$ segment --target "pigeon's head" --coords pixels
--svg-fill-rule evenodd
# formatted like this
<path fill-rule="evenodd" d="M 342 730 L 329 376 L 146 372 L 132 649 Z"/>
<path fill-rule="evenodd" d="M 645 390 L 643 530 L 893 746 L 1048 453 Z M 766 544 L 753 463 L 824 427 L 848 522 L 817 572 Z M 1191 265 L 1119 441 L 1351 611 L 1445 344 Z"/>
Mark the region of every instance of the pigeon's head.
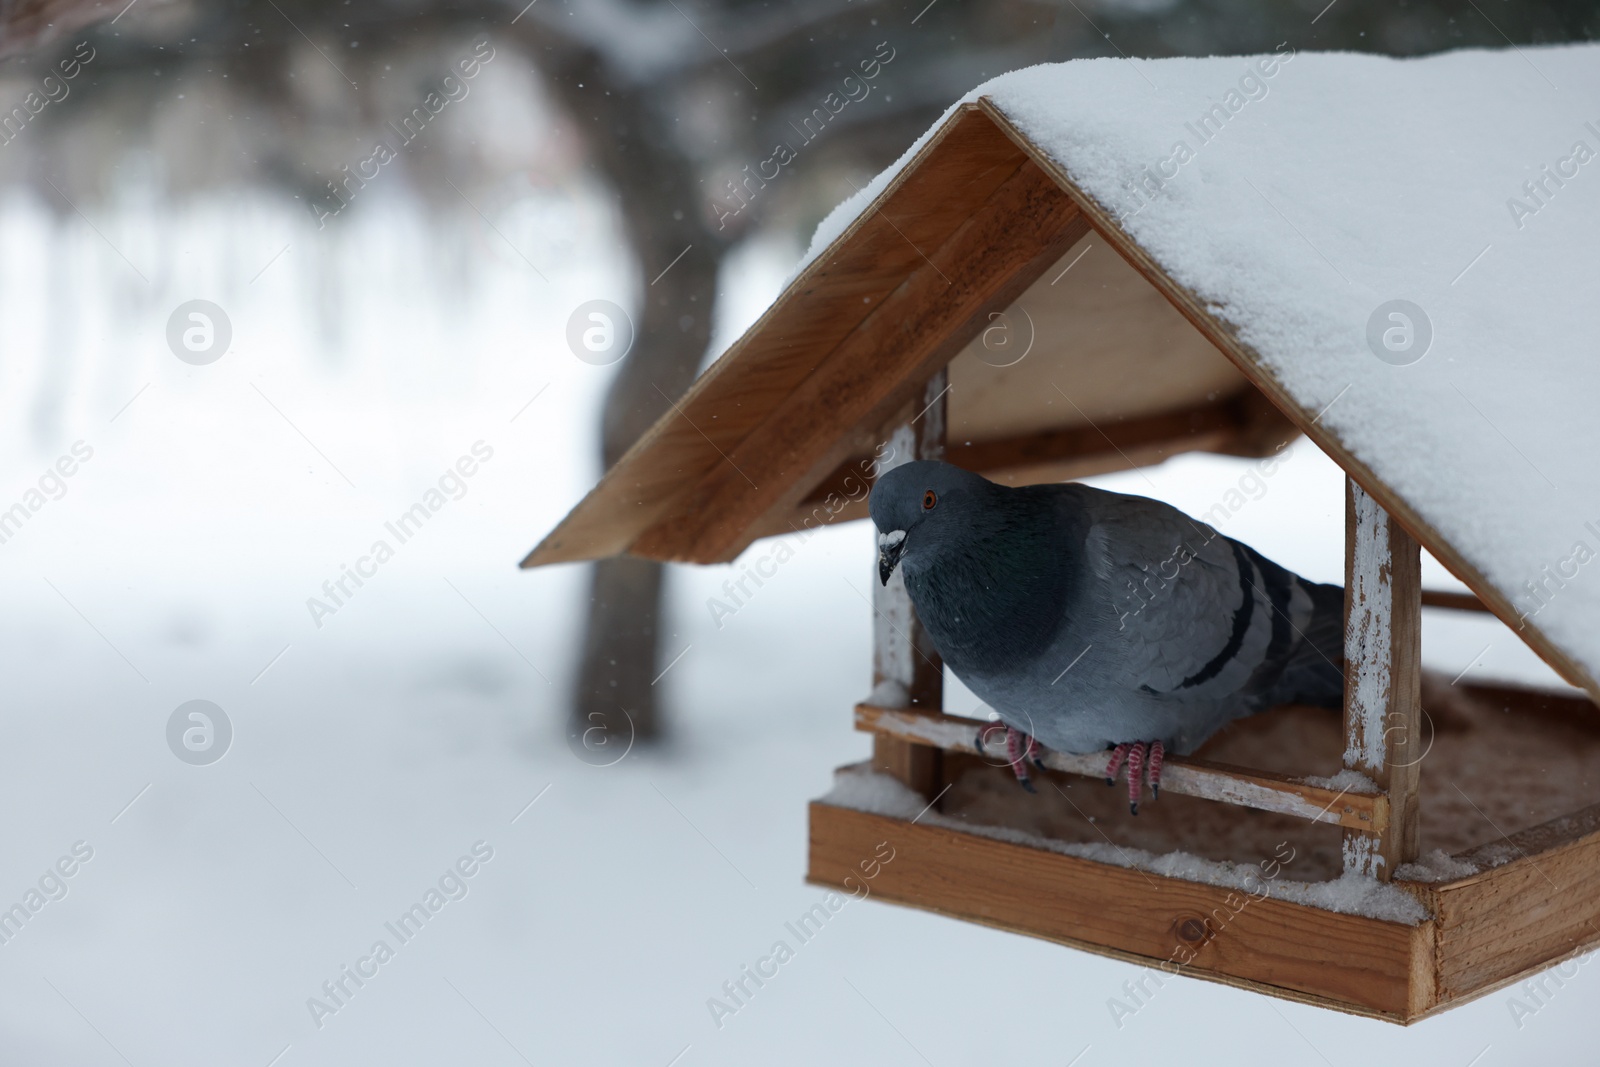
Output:
<path fill-rule="evenodd" d="M 975 525 L 981 517 L 991 484 L 978 475 L 946 463 L 934 461 L 913 461 L 892 469 L 878 479 L 869 497 L 869 511 L 878 532 L 880 578 L 885 585 L 898 564 L 929 565 L 945 551 L 969 543 Z"/>

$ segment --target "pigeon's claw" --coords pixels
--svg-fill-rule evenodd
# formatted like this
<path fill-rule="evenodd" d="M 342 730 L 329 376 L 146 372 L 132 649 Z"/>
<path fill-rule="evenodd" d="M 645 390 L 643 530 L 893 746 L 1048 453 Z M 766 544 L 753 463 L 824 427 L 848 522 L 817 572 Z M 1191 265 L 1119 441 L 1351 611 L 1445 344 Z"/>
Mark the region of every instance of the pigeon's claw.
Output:
<path fill-rule="evenodd" d="M 1036 793 L 1027 770 L 1027 763 L 1031 762 L 1040 769 L 1045 769 L 1042 760 L 1042 748 L 1034 738 L 1001 722 L 996 722 L 980 728 L 977 733 L 975 745 L 981 755 L 985 752 L 985 740 L 989 735 L 1003 731 L 1008 763 L 1021 786 L 1030 793 Z"/>
<path fill-rule="evenodd" d="M 1030 793 L 1036 791 L 1030 781 L 1026 763 L 1029 751 L 1035 744 L 1030 736 L 1007 726 L 1006 731 L 1006 739 L 1007 759 L 1020 785 Z"/>
<path fill-rule="evenodd" d="M 1158 798 L 1164 755 L 1164 745 L 1160 740 L 1149 742 L 1132 742 L 1115 745 L 1106 769 L 1106 781 L 1108 786 L 1114 784 L 1122 763 L 1126 760 L 1128 771 L 1128 789 L 1131 814 L 1136 815 L 1147 773 L 1153 799 Z"/>
<path fill-rule="evenodd" d="M 1127 742 L 1114 746 L 1105 774 L 1106 786 L 1113 786 L 1123 762 L 1129 751 L 1133 746 Z"/>
<path fill-rule="evenodd" d="M 1130 813 L 1136 816 L 1138 812 L 1138 804 L 1142 795 L 1144 762 L 1147 750 L 1143 743 L 1136 743 L 1130 746 L 1127 759 L 1128 767 L 1128 786 Z"/>

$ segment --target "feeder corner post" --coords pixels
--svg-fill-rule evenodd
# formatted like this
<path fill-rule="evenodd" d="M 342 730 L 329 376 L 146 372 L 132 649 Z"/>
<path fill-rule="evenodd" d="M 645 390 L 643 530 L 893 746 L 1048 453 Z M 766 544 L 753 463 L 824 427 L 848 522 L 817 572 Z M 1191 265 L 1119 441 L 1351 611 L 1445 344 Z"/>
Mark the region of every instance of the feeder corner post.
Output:
<path fill-rule="evenodd" d="M 875 564 L 872 580 L 873 636 L 873 689 L 889 681 L 905 688 L 913 707 L 937 712 L 943 705 L 943 671 L 941 658 L 919 621 L 898 568 L 885 586 L 878 580 Z M 890 452 L 877 471 L 879 477 L 889 469 L 914 460 L 940 460 L 945 454 L 948 371 L 941 368 L 898 416 L 889 435 Z M 891 775 L 931 800 L 942 787 L 942 752 L 937 748 L 875 733 L 873 744 L 873 769 Z"/>
<path fill-rule="evenodd" d="M 1418 848 L 1418 789 L 1421 757 L 1420 652 L 1421 589 L 1419 543 L 1370 494 L 1346 477 L 1345 622 L 1344 768 L 1365 774 L 1389 800 L 1389 824 L 1380 832 L 1346 829 L 1343 844 L 1344 870 L 1389 881 L 1399 865 L 1416 859 Z"/>

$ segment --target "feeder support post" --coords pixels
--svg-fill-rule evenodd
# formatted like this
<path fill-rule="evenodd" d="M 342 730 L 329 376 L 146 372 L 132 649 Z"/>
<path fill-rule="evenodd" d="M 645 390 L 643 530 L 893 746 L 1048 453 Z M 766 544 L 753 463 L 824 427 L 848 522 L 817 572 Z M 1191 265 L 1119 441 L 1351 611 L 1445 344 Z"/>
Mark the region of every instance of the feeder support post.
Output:
<path fill-rule="evenodd" d="M 917 617 L 898 568 L 885 586 L 879 582 L 875 556 L 871 577 L 873 617 L 873 680 L 875 692 L 885 682 L 898 683 L 908 693 L 911 707 L 934 711 L 942 710 L 943 684 L 942 662 Z M 889 432 L 888 450 L 877 471 L 878 477 L 897 466 L 918 459 L 943 459 L 945 449 L 947 370 L 941 369 L 900 413 Z M 873 768 L 891 775 L 931 799 L 942 789 L 942 753 L 938 748 L 874 734 Z"/>
<path fill-rule="evenodd" d="M 1342 853 L 1345 870 L 1389 881 L 1398 865 L 1415 860 L 1418 850 L 1418 787 L 1421 760 L 1426 751 L 1421 726 L 1420 683 L 1420 548 L 1416 540 L 1354 480 L 1346 478 L 1346 541 L 1344 751 L 1343 767 L 1370 777 L 1389 799 L 1389 826 L 1380 833 L 1346 829 Z"/>

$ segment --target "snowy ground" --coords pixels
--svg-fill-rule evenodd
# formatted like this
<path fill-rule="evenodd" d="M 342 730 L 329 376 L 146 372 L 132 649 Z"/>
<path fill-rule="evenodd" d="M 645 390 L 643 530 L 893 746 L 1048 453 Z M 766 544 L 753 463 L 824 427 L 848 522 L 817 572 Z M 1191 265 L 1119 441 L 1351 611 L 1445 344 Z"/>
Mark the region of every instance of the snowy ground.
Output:
<path fill-rule="evenodd" d="M 0 750 L 0 908 L 41 887 L 42 906 L 0 948 L 0 1065 L 514 1064 L 991 1063 L 1005 1056 L 1052 1064 L 1402 1061 L 1446 1065 L 1567 1062 L 1594 1032 L 1587 970 L 1518 1028 L 1502 992 L 1407 1030 L 1187 980 L 1170 982 L 1118 1028 L 1107 1005 L 1138 969 L 1067 949 L 873 902 L 851 903 L 804 945 L 784 929 L 823 895 L 803 882 L 806 801 L 828 790 L 833 768 L 867 753 L 846 709 L 866 690 L 870 540 L 860 525 L 818 535 L 720 630 L 705 605 L 725 571 L 675 571 L 665 693 L 676 731 L 671 747 L 598 768 L 577 760 L 560 732 L 582 570 L 518 573 L 513 564 L 595 478 L 589 427 L 607 372 L 573 359 L 562 339 L 568 312 L 587 298 L 630 299 L 621 260 L 560 244 L 562 227 L 605 227 L 582 196 L 501 226 L 554 281 L 545 283 L 487 233 L 465 241 L 471 283 L 435 281 L 418 236 L 392 215 L 320 247 L 298 219 L 271 208 L 195 211 L 158 230 L 102 219 L 106 237 L 146 269 L 147 287 L 80 224 L 52 232 L 26 204 L 5 206 L 0 229 L 0 311 L 9 325 L 0 364 L 0 507 L 10 506 L 80 439 L 94 453 L 0 550 L 5 745 Z M 1339 575 L 1339 475 L 1304 443 L 1228 529 L 1316 579 Z M 318 627 L 305 606 L 479 440 L 494 451 L 450 501 Z M 1476 672 L 1541 678 L 1540 666 L 1486 621 L 1429 622 L 1430 657 L 1453 674 L 1489 643 Z M 1103 482 L 1202 510 L 1248 472 L 1241 461 L 1191 459 Z M 210 367 L 179 363 L 163 340 L 167 313 L 192 296 L 217 300 L 233 320 L 232 352 Z M 193 698 L 222 706 L 235 734 L 220 762 L 193 767 L 168 750 L 167 719 Z M 740 264 L 724 334 L 754 314 L 792 264 L 794 249 L 754 249 Z M 797 951 L 737 1015 L 714 1024 L 706 1002 L 782 938 Z M 307 1004 L 348 965 L 371 974 L 319 1020 Z M 444 905 L 404 943 L 386 927 L 437 887 Z M 80 861 L 60 880 L 45 872 L 77 846 Z M 393 958 L 363 964 L 381 939 Z"/>

